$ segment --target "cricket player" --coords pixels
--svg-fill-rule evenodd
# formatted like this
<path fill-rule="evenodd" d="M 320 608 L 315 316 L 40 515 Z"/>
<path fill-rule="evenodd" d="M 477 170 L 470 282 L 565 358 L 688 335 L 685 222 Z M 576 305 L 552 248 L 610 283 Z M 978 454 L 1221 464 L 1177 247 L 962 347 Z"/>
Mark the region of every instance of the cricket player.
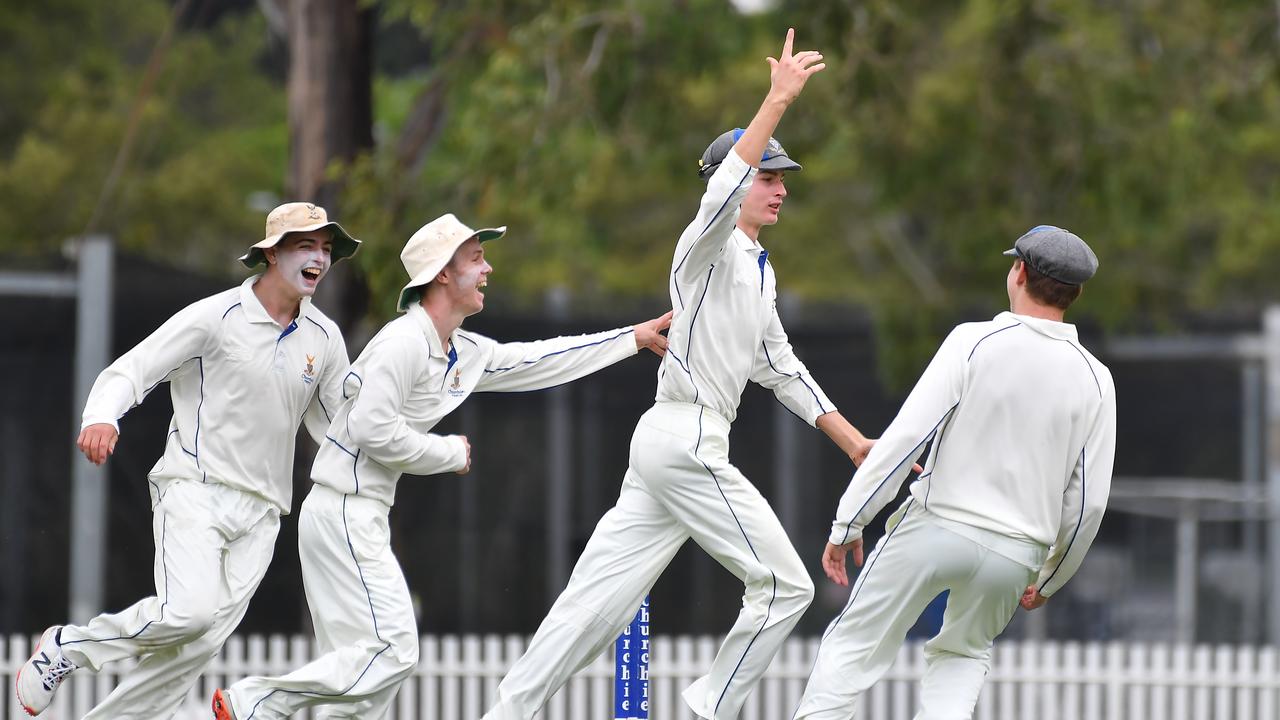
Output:
<path fill-rule="evenodd" d="M 961 324 L 950 333 L 887 430 L 856 473 L 840 502 L 821 564 L 830 580 L 848 586 L 844 560 L 848 552 L 862 565 L 862 530 L 896 495 L 913 459 L 932 441 L 923 474 L 910 486 L 910 498 L 887 520 L 886 531 L 855 583 L 848 604 L 826 630 L 815 666 L 795 718 L 809 720 L 846 720 L 855 717 L 859 698 L 890 667 L 907 632 L 927 604 L 942 591 L 950 590 L 941 631 L 925 645 L 926 666 L 917 720 L 970 719 L 990 663 L 992 641 L 1005 628 L 1019 602 L 1028 610 L 1040 607 L 1074 575 L 1097 532 L 1109 494 L 1115 446 L 1116 418 L 1115 392 L 1109 370 L 1080 345 L 1075 327 L 1064 322 L 1064 314 L 1098 266 L 1094 253 L 1078 236 L 1054 226 L 1037 226 L 1016 241 L 1006 283 L 1011 309 L 990 321 Z"/>
<path fill-rule="evenodd" d="M 499 686 L 497 703 L 485 717 L 489 720 L 530 720 L 571 675 L 597 657 L 628 624 L 647 591 L 689 537 L 741 580 L 746 588 L 741 611 L 708 672 L 684 692 L 684 699 L 699 717 L 720 720 L 737 718 L 743 702 L 811 600 L 815 587 L 771 507 L 758 490 L 728 459 L 728 435 L 747 380 L 766 386 L 796 415 L 825 432 L 857 463 L 871 444 L 840 415 L 793 351 L 776 311 L 775 275 L 758 235 L 764 226 L 775 224 L 786 194 L 785 173 L 801 169 L 770 136 L 787 107 L 797 98 L 809 77 L 824 68 L 821 54 L 811 51 L 792 53 L 793 31 L 789 31 L 779 59 L 770 58 L 771 88 L 749 127 L 720 135 L 704 152 L 700 174 L 709 181 L 696 217 L 681 236 L 675 249 L 668 287 L 675 312 L 667 352 L 659 372 L 655 405 L 641 417 L 632 438 L 630 461 L 617 503 L 599 522 L 568 582 L 526 650 Z"/>
<path fill-rule="evenodd" d="M 239 259 L 250 269 L 265 261 L 267 269 L 239 286 L 188 305 L 99 375 L 87 400 L 77 445 L 92 463 L 103 464 L 118 441 L 118 420 L 163 382 L 168 381 L 174 410 L 163 456 L 148 474 L 153 511 L 155 594 L 116 614 L 101 614 L 83 625 L 54 626 L 45 631 L 31 659 L 20 669 L 16 684 L 17 697 L 31 716 L 47 708 L 61 682 L 78 667 L 98 671 L 107 662 L 138 656 L 140 663 L 87 718 L 153 720 L 173 717 L 187 691 L 242 618 L 271 560 L 281 515 L 290 511 L 295 437 L 301 422 L 320 443 L 342 396 L 341 383 L 350 362 L 338 327 L 311 304 L 311 297 L 333 262 L 356 253 L 359 244 L 318 205 L 288 202 L 267 215 L 266 237 Z"/>
<path fill-rule="evenodd" d="M 416 666 L 419 646 L 416 621 L 405 578 L 390 545 L 388 515 L 401 474 L 467 473 L 472 459 L 466 437 L 433 435 L 431 429 L 475 392 L 516 392 L 548 388 L 588 375 L 648 348 L 662 356 L 671 313 L 635 326 L 586 335 L 520 343 L 501 343 L 461 329 L 462 320 L 481 311 L 491 266 L 486 260 L 482 243 L 502 236 L 506 228 L 471 229 L 448 213 L 419 229 L 400 255 L 411 279 L 401 293 L 398 308 L 406 314 L 385 325 L 351 366 L 335 416 L 311 472 L 315 484 L 301 508 L 299 538 L 304 583 L 322 656 L 284 677 L 250 677 L 214 694 L 213 707 L 217 720 L 262 720 L 285 718 L 309 706 L 326 705 L 317 717 L 373 720 L 383 716 L 400 685 Z"/>

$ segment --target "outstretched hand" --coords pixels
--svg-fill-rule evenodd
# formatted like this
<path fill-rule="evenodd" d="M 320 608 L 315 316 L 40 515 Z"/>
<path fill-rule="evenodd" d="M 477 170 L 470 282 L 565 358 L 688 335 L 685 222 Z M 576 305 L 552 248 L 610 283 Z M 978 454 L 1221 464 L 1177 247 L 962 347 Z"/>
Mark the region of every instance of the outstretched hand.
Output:
<path fill-rule="evenodd" d="M 825 68 L 821 53 L 811 50 L 805 50 L 793 54 L 794 29 L 789 29 L 779 58 L 766 58 L 770 66 L 771 82 L 770 95 L 788 105 L 798 97 L 809 77 Z"/>
<path fill-rule="evenodd" d="M 660 357 L 664 356 L 666 351 L 668 342 L 666 337 L 660 333 L 670 327 L 674 311 L 669 311 L 662 316 L 634 326 L 635 338 L 638 349 L 649 349 Z"/>
<path fill-rule="evenodd" d="M 860 538 L 849 543 L 842 545 L 827 544 L 822 557 L 822 565 L 825 573 L 830 580 L 842 586 L 849 586 L 846 568 L 846 554 L 852 552 L 855 565 L 860 568 L 864 563 L 863 542 Z"/>

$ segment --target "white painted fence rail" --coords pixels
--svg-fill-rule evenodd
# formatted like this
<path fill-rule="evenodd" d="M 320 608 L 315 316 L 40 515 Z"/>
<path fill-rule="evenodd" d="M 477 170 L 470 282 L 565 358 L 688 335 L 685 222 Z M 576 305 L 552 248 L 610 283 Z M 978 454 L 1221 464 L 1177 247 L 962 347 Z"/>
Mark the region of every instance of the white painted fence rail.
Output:
<path fill-rule="evenodd" d="M 983 720 L 1280 720 L 1280 653 L 1273 647 L 1005 642 L 997 643 L 992 670 L 974 717 Z M 514 636 L 424 637 L 418 671 L 401 689 L 390 718 L 397 720 L 477 720 L 489 704 L 505 670 L 522 653 L 526 638 Z M 182 720 L 209 720 L 208 702 L 213 689 L 250 674 L 281 674 L 307 661 L 313 649 L 308 637 L 233 637 L 193 690 L 178 717 Z M 708 667 L 718 642 L 712 637 L 656 637 L 651 662 L 653 720 L 692 720 L 679 698 L 679 691 Z M 787 720 L 797 703 L 817 649 L 817 639 L 793 639 L 784 647 L 744 709 L 742 720 Z M 868 693 L 861 716 L 872 720 L 909 720 L 915 712 L 917 684 L 924 668 L 921 644 L 906 645 L 888 675 Z M 550 704 L 543 720 L 607 720 L 611 718 L 612 658 L 604 655 L 574 679 Z M 122 663 L 96 676 L 85 672 L 73 675 L 42 719 L 69 720 L 82 717 L 97 700 L 106 696 L 128 665 Z M 12 694 L 14 674 L 28 656 L 35 637 L 0 637 L 0 677 L 8 686 L 0 702 L 0 719 L 27 718 Z"/>

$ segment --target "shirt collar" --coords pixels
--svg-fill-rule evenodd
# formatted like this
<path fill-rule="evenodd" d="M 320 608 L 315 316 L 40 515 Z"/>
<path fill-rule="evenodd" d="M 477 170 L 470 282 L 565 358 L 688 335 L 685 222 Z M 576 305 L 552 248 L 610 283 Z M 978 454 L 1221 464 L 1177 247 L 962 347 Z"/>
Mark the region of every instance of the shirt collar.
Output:
<path fill-rule="evenodd" d="M 432 357 L 445 358 L 448 354 L 432 320 L 420 303 L 412 303 L 406 311 L 408 315 L 423 333 L 428 343 Z"/>
<path fill-rule="evenodd" d="M 252 323 L 266 323 L 277 324 L 264 307 L 254 291 L 254 286 L 261 277 L 261 274 L 256 274 L 246 279 L 240 287 L 240 300 L 246 318 Z M 293 322 L 299 321 L 306 317 L 311 306 L 311 298 L 304 296 L 301 300 L 298 314 Z"/>
<path fill-rule="evenodd" d="M 739 228 L 735 227 L 732 236 L 737 246 L 741 249 L 757 253 L 764 251 L 763 246 L 756 241 L 754 241 Z"/>
<path fill-rule="evenodd" d="M 996 316 L 997 319 L 1011 320 L 1016 321 L 1044 335 L 1057 339 L 1073 341 L 1078 341 L 1077 329 L 1073 324 L 1013 313 L 1009 311 L 1005 311 Z"/>

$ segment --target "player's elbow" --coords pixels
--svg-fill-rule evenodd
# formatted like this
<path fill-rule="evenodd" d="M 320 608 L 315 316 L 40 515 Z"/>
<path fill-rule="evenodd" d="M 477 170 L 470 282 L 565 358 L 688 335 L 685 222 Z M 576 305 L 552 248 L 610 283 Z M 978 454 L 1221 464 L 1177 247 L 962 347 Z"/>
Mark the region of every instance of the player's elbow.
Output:
<path fill-rule="evenodd" d="M 391 434 L 389 430 L 374 418 L 370 417 L 365 413 L 361 413 L 353 409 L 348 417 L 346 425 L 348 435 L 357 446 L 371 452 L 376 452 L 387 444 Z"/>

